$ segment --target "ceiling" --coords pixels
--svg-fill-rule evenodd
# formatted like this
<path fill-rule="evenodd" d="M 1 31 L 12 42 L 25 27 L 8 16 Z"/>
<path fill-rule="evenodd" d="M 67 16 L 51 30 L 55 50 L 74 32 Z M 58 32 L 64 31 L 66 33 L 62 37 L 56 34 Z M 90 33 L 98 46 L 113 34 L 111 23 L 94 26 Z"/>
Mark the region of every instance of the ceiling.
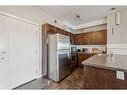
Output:
<path fill-rule="evenodd" d="M 76 26 L 90 22 L 98 20 L 105 18 L 107 14 L 111 12 L 111 8 L 114 7 L 118 10 L 120 10 L 126 7 L 124 6 L 36 6 L 36 8 L 40 9 L 40 10 L 45 12 L 50 15 L 54 17 L 67 22 L 73 26 Z M 74 17 L 75 13 L 79 14 L 81 19 L 82 20 L 79 20 L 75 18 Z"/>

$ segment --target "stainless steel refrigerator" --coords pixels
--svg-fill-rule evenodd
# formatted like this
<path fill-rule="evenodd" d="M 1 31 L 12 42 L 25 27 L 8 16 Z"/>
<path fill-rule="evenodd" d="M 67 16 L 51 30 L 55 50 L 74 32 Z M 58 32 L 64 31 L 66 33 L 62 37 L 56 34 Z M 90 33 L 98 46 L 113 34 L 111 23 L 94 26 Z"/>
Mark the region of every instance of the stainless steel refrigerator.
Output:
<path fill-rule="evenodd" d="M 47 35 L 49 36 L 48 39 L 48 78 L 56 82 L 58 82 L 63 79 L 68 75 L 70 74 L 70 65 L 69 61 L 70 55 L 70 38 L 67 36 L 60 34 L 55 34 L 51 35 Z"/>

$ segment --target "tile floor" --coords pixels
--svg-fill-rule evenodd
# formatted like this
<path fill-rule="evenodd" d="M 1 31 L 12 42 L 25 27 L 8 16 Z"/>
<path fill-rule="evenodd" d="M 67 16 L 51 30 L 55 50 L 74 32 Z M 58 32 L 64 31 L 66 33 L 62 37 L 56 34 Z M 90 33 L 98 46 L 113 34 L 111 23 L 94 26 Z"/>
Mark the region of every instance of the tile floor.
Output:
<path fill-rule="evenodd" d="M 70 75 L 60 82 L 58 83 L 52 81 L 48 79 L 42 78 L 35 80 L 32 81 L 26 84 L 16 88 L 16 89 L 20 90 L 18 89 L 83 89 L 83 68 L 81 67 L 79 67 L 73 71 Z"/>

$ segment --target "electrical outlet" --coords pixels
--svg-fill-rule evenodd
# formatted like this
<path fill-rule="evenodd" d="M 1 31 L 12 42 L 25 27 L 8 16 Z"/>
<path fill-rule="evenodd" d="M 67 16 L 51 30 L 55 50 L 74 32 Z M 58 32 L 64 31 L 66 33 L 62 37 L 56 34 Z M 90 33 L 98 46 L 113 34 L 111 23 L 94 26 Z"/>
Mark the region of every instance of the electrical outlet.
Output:
<path fill-rule="evenodd" d="M 116 71 L 116 78 L 122 80 L 124 80 L 124 72 L 122 71 Z"/>

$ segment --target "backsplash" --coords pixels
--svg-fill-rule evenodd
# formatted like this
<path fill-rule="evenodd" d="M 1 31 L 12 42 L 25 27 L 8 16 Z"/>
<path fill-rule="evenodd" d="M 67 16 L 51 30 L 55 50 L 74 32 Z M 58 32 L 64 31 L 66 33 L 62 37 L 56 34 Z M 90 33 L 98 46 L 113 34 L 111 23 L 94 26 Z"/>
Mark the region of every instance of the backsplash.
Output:
<path fill-rule="evenodd" d="M 108 45 L 73 45 L 71 46 L 76 46 L 77 49 L 81 49 L 81 52 L 83 48 L 87 48 L 90 53 L 94 47 L 95 48 L 99 50 L 103 50 L 102 51 L 106 50 L 107 46 Z"/>

